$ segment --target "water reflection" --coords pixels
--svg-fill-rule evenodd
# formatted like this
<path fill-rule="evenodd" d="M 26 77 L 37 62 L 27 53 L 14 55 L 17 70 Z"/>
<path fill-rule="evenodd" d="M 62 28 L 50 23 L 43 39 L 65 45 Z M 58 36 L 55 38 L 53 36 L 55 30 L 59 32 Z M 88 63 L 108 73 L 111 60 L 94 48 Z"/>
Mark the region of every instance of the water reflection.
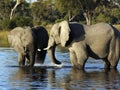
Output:
<path fill-rule="evenodd" d="M 17 88 L 21 88 L 22 90 L 22 87 L 26 89 L 24 90 L 28 89 L 32 89 L 30 90 L 35 89 L 42 89 L 43 87 L 47 87 L 47 82 L 46 84 L 47 78 L 47 70 L 43 68 L 35 67 L 34 68 L 30 67 L 19 67 L 18 71 L 15 73 L 14 74 L 10 79 L 12 80 L 10 81 L 14 81 L 18 84 L 16 86 L 14 82 L 12 86 L 12 87 Z"/>
<path fill-rule="evenodd" d="M 120 84 L 119 86 L 120 82 L 120 75 L 118 71 L 113 69 L 114 70 L 103 71 L 105 70 L 100 71 L 96 71 L 88 72 L 81 70 L 72 69 L 70 72 L 70 75 L 68 76 L 67 77 L 68 80 L 64 80 L 67 81 L 64 86 L 65 86 L 66 89 L 70 89 L 74 90 L 78 89 L 79 90 L 81 88 L 86 89 L 90 89 L 94 90 L 95 89 L 99 89 L 103 90 L 106 89 L 104 90 L 110 89 L 114 89 L 119 90 L 120 88 Z"/>
<path fill-rule="evenodd" d="M 102 70 L 104 69 L 97 71 L 89 71 L 81 70 L 70 68 L 58 68 L 60 69 L 52 68 L 51 69 L 40 67 L 33 67 L 35 68 L 27 67 L 20 67 L 17 72 L 12 76 L 11 81 L 17 81 L 17 83 L 20 82 L 19 85 L 15 85 L 14 82 L 12 86 L 15 88 L 19 88 L 15 86 L 19 86 L 20 89 L 21 87 L 21 86 L 27 89 L 32 89 L 30 90 L 37 89 L 50 89 L 73 90 L 79 90 L 83 89 L 88 90 L 97 90 L 95 89 L 104 90 L 108 90 L 110 89 L 115 90 L 119 90 L 120 88 L 120 74 L 117 70 L 111 69 L 113 70 Z"/>
<path fill-rule="evenodd" d="M 112 70 L 105 70 L 103 67 L 103 62 L 100 60 L 90 60 L 90 58 L 86 64 L 85 70 L 80 70 L 72 68 L 70 62 L 69 57 L 69 53 L 65 52 L 63 53 L 56 51 L 56 57 L 60 59 L 63 64 L 63 67 L 61 68 L 57 68 L 51 64 L 51 62 L 49 59 L 48 54 L 46 57 L 45 64 L 42 66 L 39 65 L 34 67 L 17 67 L 18 62 L 17 61 L 17 54 L 14 50 L 7 48 L 2 48 L 4 49 L 0 49 L 0 60 L 1 58 L 0 66 L 0 90 L 53 90 L 51 89 L 58 90 L 120 90 L 120 64 L 118 64 L 118 70 L 110 69 Z"/>

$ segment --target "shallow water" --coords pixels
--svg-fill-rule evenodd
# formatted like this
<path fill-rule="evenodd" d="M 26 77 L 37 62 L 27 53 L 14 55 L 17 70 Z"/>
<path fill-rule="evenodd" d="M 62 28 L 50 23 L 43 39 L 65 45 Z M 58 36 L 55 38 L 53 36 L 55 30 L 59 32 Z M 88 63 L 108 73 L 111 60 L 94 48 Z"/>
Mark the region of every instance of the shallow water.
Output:
<path fill-rule="evenodd" d="M 13 49 L 9 48 L 0 48 L 0 90 L 120 90 L 120 62 L 118 65 L 118 70 L 104 70 L 103 66 L 103 61 L 101 60 L 95 60 L 89 59 L 86 64 L 84 72 L 83 70 L 77 70 L 72 68 L 69 59 L 69 53 L 67 52 L 62 52 L 61 54 L 61 50 L 57 50 L 56 53 L 56 57 L 63 63 L 63 67 L 59 68 L 54 66 L 47 55 L 46 57 L 45 64 L 43 65 L 35 64 L 35 67 L 29 68 L 31 67 L 18 67 L 17 56 L 17 54 Z"/>

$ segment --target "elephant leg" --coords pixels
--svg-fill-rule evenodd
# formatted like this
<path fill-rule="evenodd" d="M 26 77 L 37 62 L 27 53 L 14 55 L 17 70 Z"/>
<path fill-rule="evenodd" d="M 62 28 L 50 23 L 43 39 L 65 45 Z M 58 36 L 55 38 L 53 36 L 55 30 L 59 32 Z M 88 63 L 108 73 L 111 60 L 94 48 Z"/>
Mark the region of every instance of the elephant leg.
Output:
<path fill-rule="evenodd" d="M 27 53 L 26 58 L 25 64 L 28 65 L 29 65 L 30 61 L 30 58 L 28 54 Z"/>
<path fill-rule="evenodd" d="M 116 69 L 117 68 L 118 60 L 119 62 L 120 52 L 120 46 L 119 48 L 120 45 L 119 38 L 113 38 L 111 42 L 112 42 L 110 48 L 108 58 L 109 63 L 110 61 L 110 68 Z"/>
<path fill-rule="evenodd" d="M 19 66 L 21 66 L 25 65 L 25 55 L 24 55 L 20 53 L 19 52 L 18 57 Z"/>
<path fill-rule="evenodd" d="M 37 51 L 36 60 L 35 62 L 38 63 L 43 64 L 45 59 L 46 53 L 46 51 L 39 51 L 41 52 Z"/>
<path fill-rule="evenodd" d="M 29 52 L 30 61 L 28 65 L 29 66 L 33 66 L 35 62 L 35 52 Z"/>
<path fill-rule="evenodd" d="M 103 59 L 104 63 L 105 61 L 104 68 L 107 69 L 108 68 L 109 70 L 110 66 L 110 61 L 109 63 L 108 59 Z"/>
<path fill-rule="evenodd" d="M 114 59 L 109 61 L 110 63 L 110 68 L 116 69 L 117 67 L 117 66 L 119 59 Z"/>
<path fill-rule="evenodd" d="M 76 50 L 77 62 L 76 61 L 77 65 L 76 67 L 79 69 L 84 69 L 85 64 L 88 58 L 88 56 L 86 52 L 86 50 L 82 49 L 78 50 L 80 51 Z"/>
<path fill-rule="evenodd" d="M 75 66 L 76 66 L 77 60 L 77 58 L 74 51 L 70 51 L 70 60 L 72 65 Z"/>

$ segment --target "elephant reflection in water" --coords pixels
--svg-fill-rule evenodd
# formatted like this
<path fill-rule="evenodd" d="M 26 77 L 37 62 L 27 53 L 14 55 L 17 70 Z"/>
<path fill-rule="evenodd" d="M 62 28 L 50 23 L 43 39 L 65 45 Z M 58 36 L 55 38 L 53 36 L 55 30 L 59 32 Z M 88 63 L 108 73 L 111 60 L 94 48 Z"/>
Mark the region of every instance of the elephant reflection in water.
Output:
<path fill-rule="evenodd" d="M 12 76 L 11 80 L 23 82 L 27 83 L 26 84 L 27 88 L 37 88 L 41 87 L 46 88 L 53 88 L 67 90 L 76 90 L 85 89 L 87 90 L 88 88 L 91 89 L 97 89 L 101 88 L 106 89 L 111 88 L 109 89 L 114 89 L 114 88 L 118 90 L 120 89 L 119 82 L 120 84 L 120 74 L 117 70 L 113 69 L 108 70 L 104 71 L 105 70 L 97 71 L 91 71 L 79 70 L 74 68 L 70 69 L 72 70 L 68 69 L 69 70 L 65 69 L 69 72 L 65 72 L 60 69 L 52 69 L 46 70 L 48 69 L 37 67 L 33 68 L 29 68 L 21 67 L 23 68 L 19 68 L 19 70 L 13 75 Z M 37 82 L 36 83 L 31 85 L 29 84 L 33 82 Z M 49 86 L 49 87 L 46 86 L 50 85 Z M 14 87 L 14 84 L 13 85 Z"/>
<path fill-rule="evenodd" d="M 87 90 L 89 88 L 94 89 L 99 88 L 97 89 L 101 88 L 106 89 L 111 88 L 109 89 L 114 89 L 114 87 L 119 90 L 120 88 L 119 84 L 116 88 L 116 85 L 120 83 L 120 74 L 117 70 L 113 69 L 107 71 L 107 69 L 104 71 L 105 70 L 101 71 L 88 71 L 80 70 L 73 68 L 72 68 L 69 73 L 65 74 L 62 72 L 61 73 L 62 75 L 62 73 L 65 75 L 57 76 L 60 75 L 59 73 L 58 75 L 56 70 L 51 70 L 51 73 L 50 71 L 48 75 L 49 77 L 49 81 L 51 85 L 51 87 L 56 88 L 62 88 L 64 90 L 78 90 L 83 89 Z M 118 83 L 115 83 L 116 82 Z"/>
<path fill-rule="evenodd" d="M 71 74 L 64 79 L 67 79 L 63 82 L 61 83 L 64 83 L 63 88 L 66 90 L 79 90 L 81 88 L 82 90 L 82 88 L 86 90 L 88 89 L 88 88 L 92 90 L 93 89 L 97 89 L 101 88 L 105 89 L 105 90 L 109 88 L 110 89 L 114 89 L 119 90 L 120 88 L 119 84 L 120 82 L 120 74 L 117 70 L 113 69 L 106 71 L 108 70 L 104 71 L 89 71 L 91 72 L 87 71 L 89 72 L 83 70 L 73 69 L 72 69 L 70 73 Z"/>
<path fill-rule="evenodd" d="M 47 76 L 47 70 L 45 68 L 35 67 L 19 67 L 17 72 L 12 75 L 10 79 L 11 81 L 11 85 L 13 80 L 14 81 L 16 81 L 14 82 L 18 85 L 16 86 L 22 87 L 20 86 L 24 86 L 25 83 L 25 87 L 24 88 L 28 90 L 31 90 L 32 88 L 36 88 L 43 87 L 41 85 L 43 82 L 45 78 L 46 80 Z M 14 83 L 13 84 L 12 86 L 14 87 L 12 88 L 16 87 Z M 44 84 L 44 87 L 47 87 L 47 84 Z M 31 84 L 32 83 L 34 84 Z"/>

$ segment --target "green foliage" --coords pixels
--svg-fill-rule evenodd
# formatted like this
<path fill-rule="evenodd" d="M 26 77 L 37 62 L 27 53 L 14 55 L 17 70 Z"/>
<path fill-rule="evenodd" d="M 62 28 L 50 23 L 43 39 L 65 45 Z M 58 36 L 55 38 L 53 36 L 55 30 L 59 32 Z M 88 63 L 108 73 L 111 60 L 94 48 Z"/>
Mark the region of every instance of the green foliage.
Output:
<path fill-rule="evenodd" d="M 7 29 L 12 29 L 18 26 L 22 26 L 20 27 L 27 26 L 33 26 L 32 22 L 32 18 L 31 17 L 21 16 L 17 16 L 19 17 L 15 17 L 11 20 L 8 18 L 5 19 L 0 22 L 0 30 Z"/>
<path fill-rule="evenodd" d="M 58 19 L 54 22 L 56 23 L 60 22 L 66 19 L 63 18 L 62 19 Z"/>
<path fill-rule="evenodd" d="M 19 17 L 14 17 L 9 23 L 9 27 L 7 28 L 12 29 L 19 26 L 23 27 L 24 26 L 33 26 L 32 23 L 32 18 L 24 16 L 17 16 Z"/>
<path fill-rule="evenodd" d="M 102 22 L 111 23 L 111 19 L 113 19 L 111 17 L 107 16 L 104 14 L 101 13 L 97 16 L 96 21 L 98 22 Z"/>
<path fill-rule="evenodd" d="M 49 23 L 50 21 L 51 23 L 55 21 L 58 17 L 59 16 L 57 11 L 56 10 L 54 6 L 54 2 L 53 4 L 51 0 L 51 2 L 48 0 L 39 0 L 41 1 L 37 0 L 39 1 L 32 3 L 30 7 L 31 7 L 31 14 L 33 18 L 33 25 L 44 25 Z"/>
<path fill-rule="evenodd" d="M 8 19 L 10 18 L 6 18 L 2 20 L 1 19 L 0 26 L 0 30 L 7 29 L 8 29 L 10 20 Z"/>
<path fill-rule="evenodd" d="M 77 21 L 85 24 L 87 20 L 88 19 L 93 20 L 91 21 L 95 23 L 100 22 L 105 22 L 115 24 L 120 23 L 120 5 L 119 0 L 38 0 L 35 2 L 29 3 L 25 1 L 25 2 L 19 5 L 16 9 L 14 13 L 14 16 L 12 20 L 9 20 L 10 13 L 15 4 L 15 0 L 1 0 L 0 3 L 0 30 L 5 29 L 11 29 L 18 26 L 33 26 L 40 25 L 45 26 L 48 24 L 63 21 L 61 20 L 66 20 Z M 72 19 L 74 20 L 71 20 Z"/>
<path fill-rule="evenodd" d="M 0 0 L 0 21 L 3 20 L 5 20 L 5 18 L 9 17 L 11 10 L 12 5 L 12 1 L 10 0 Z"/>

